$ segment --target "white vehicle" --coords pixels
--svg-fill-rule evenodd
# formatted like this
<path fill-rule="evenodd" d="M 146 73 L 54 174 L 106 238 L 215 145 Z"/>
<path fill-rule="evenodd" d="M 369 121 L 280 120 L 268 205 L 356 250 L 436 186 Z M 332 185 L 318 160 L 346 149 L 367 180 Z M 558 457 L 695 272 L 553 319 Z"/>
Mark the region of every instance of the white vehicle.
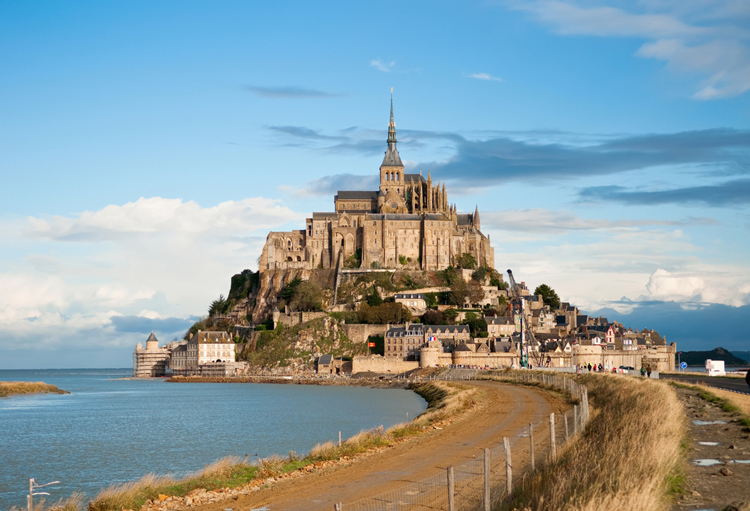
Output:
<path fill-rule="evenodd" d="M 724 361 L 714 361 L 707 358 L 705 365 L 705 367 L 710 377 L 711 376 L 725 376 L 726 374 L 725 369 L 725 365 Z"/>

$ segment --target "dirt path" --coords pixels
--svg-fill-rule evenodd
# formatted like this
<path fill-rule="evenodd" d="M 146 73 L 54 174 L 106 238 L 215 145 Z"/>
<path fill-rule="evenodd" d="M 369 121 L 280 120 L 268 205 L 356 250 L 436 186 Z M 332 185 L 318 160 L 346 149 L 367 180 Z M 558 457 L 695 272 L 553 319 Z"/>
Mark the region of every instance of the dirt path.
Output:
<path fill-rule="evenodd" d="M 236 511 L 248 511 L 253 509 L 297 511 L 333 510 L 335 502 L 348 503 L 385 492 L 401 486 L 445 471 L 448 466 L 461 464 L 481 454 L 483 448 L 496 446 L 501 443 L 503 436 L 514 437 L 524 432 L 529 423 L 544 423 L 551 412 L 558 413 L 567 407 L 562 401 L 549 393 L 533 388 L 490 382 L 472 381 L 463 383 L 478 387 L 482 393 L 480 405 L 465 417 L 444 428 L 362 459 L 348 466 L 342 466 L 300 478 L 284 481 L 246 496 L 240 496 L 235 500 L 214 503 L 192 508 L 201 511 L 223 511 L 230 508 Z M 528 444 L 519 441 L 513 451 L 514 468 L 528 464 Z M 548 441 L 539 434 L 538 443 L 542 447 Z"/>
<path fill-rule="evenodd" d="M 736 506 L 734 509 L 750 509 L 750 435 L 732 416 L 715 405 L 699 398 L 697 391 L 683 388 L 675 388 L 686 409 L 688 421 L 688 435 L 690 442 L 688 457 L 690 462 L 687 474 L 687 494 L 674 506 L 675 510 L 683 511 L 703 509 L 721 510 L 733 503 L 745 502 L 747 507 Z"/>

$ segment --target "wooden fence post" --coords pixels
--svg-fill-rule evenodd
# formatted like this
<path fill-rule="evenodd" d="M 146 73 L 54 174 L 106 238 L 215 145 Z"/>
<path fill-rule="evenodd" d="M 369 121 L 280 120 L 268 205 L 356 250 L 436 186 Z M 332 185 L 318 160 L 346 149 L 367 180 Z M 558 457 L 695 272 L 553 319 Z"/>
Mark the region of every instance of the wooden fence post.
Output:
<path fill-rule="evenodd" d="M 454 482 L 454 474 L 453 467 L 449 466 L 447 470 L 448 497 L 448 511 L 455 511 L 454 494 L 455 489 Z"/>
<path fill-rule="evenodd" d="M 563 414 L 565 430 L 565 442 L 567 443 L 569 439 L 569 428 L 567 414 L 565 411 Z"/>
<path fill-rule="evenodd" d="M 490 478 L 491 474 L 491 467 L 490 458 L 491 454 L 489 448 L 484 448 L 484 511 L 491 511 L 491 482 Z"/>
<path fill-rule="evenodd" d="M 556 452 L 555 421 L 555 414 L 551 413 L 549 417 L 550 439 L 550 450 L 552 461 L 556 460 Z"/>
<path fill-rule="evenodd" d="M 512 493 L 512 470 L 511 453 L 510 442 L 508 437 L 503 437 L 505 455 L 506 471 L 506 489 L 508 497 L 510 497 Z"/>
<path fill-rule="evenodd" d="M 574 435 L 578 433 L 579 427 L 579 414 L 578 405 L 573 406 L 573 423 L 574 421 L 573 427 Z"/>
<path fill-rule="evenodd" d="M 338 433 L 338 447 L 341 447 L 342 443 L 342 439 L 341 432 L 340 430 Z"/>
<path fill-rule="evenodd" d="M 530 422 L 529 427 L 530 449 L 531 472 L 535 471 L 535 458 L 534 449 L 533 430 L 533 426 Z"/>
<path fill-rule="evenodd" d="M 339 502 L 334 505 L 334 511 L 342 511 L 342 503 Z"/>

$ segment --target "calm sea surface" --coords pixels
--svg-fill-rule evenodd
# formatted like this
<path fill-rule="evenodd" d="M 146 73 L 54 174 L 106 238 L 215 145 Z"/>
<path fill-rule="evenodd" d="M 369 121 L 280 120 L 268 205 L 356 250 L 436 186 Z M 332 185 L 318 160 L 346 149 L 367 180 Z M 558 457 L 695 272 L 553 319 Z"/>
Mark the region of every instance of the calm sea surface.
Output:
<path fill-rule="evenodd" d="M 131 375 L 130 369 L 88 370 L 0 371 L 0 381 L 43 381 L 73 393 L 68 395 L 17 396 L 0 400 L 0 511 L 13 506 L 24 506 L 29 477 L 40 483 L 58 480 L 63 483 L 50 491 L 52 500 L 67 496 L 76 490 L 84 491 L 90 497 L 109 484 L 137 479 L 147 473 L 184 475 L 225 456 L 250 454 L 251 459 L 290 452 L 306 453 L 317 443 L 337 439 L 339 430 L 346 439 L 364 428 L 387 427 L 418 415 L 427 407 L 424 400 L 410 391 L 345 387 L 257 384 L 174 384 L 161 381 L 117 380 Z"/>

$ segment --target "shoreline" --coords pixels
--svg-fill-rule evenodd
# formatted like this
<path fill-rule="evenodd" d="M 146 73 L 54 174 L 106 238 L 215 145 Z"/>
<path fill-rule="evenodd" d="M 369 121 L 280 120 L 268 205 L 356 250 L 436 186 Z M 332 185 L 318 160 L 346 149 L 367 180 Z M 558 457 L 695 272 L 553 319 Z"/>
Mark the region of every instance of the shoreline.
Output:
<path fill-rule="evenodd" d="M 250 383 L 273 384 L 330 386 L 350 386 L 369 387 L 379 389 L 393 388 L 404 389 L 409 389 L 415 381 L 407 379 L 354 378 L 348 377 L 325 378 L 298 376 L 293 377 L 267 376 L 225 377 L 173 376 L 164 380 L 168 383 Z M 422 381 L 419 383 L 428 383 L 428 381 Z"/>

